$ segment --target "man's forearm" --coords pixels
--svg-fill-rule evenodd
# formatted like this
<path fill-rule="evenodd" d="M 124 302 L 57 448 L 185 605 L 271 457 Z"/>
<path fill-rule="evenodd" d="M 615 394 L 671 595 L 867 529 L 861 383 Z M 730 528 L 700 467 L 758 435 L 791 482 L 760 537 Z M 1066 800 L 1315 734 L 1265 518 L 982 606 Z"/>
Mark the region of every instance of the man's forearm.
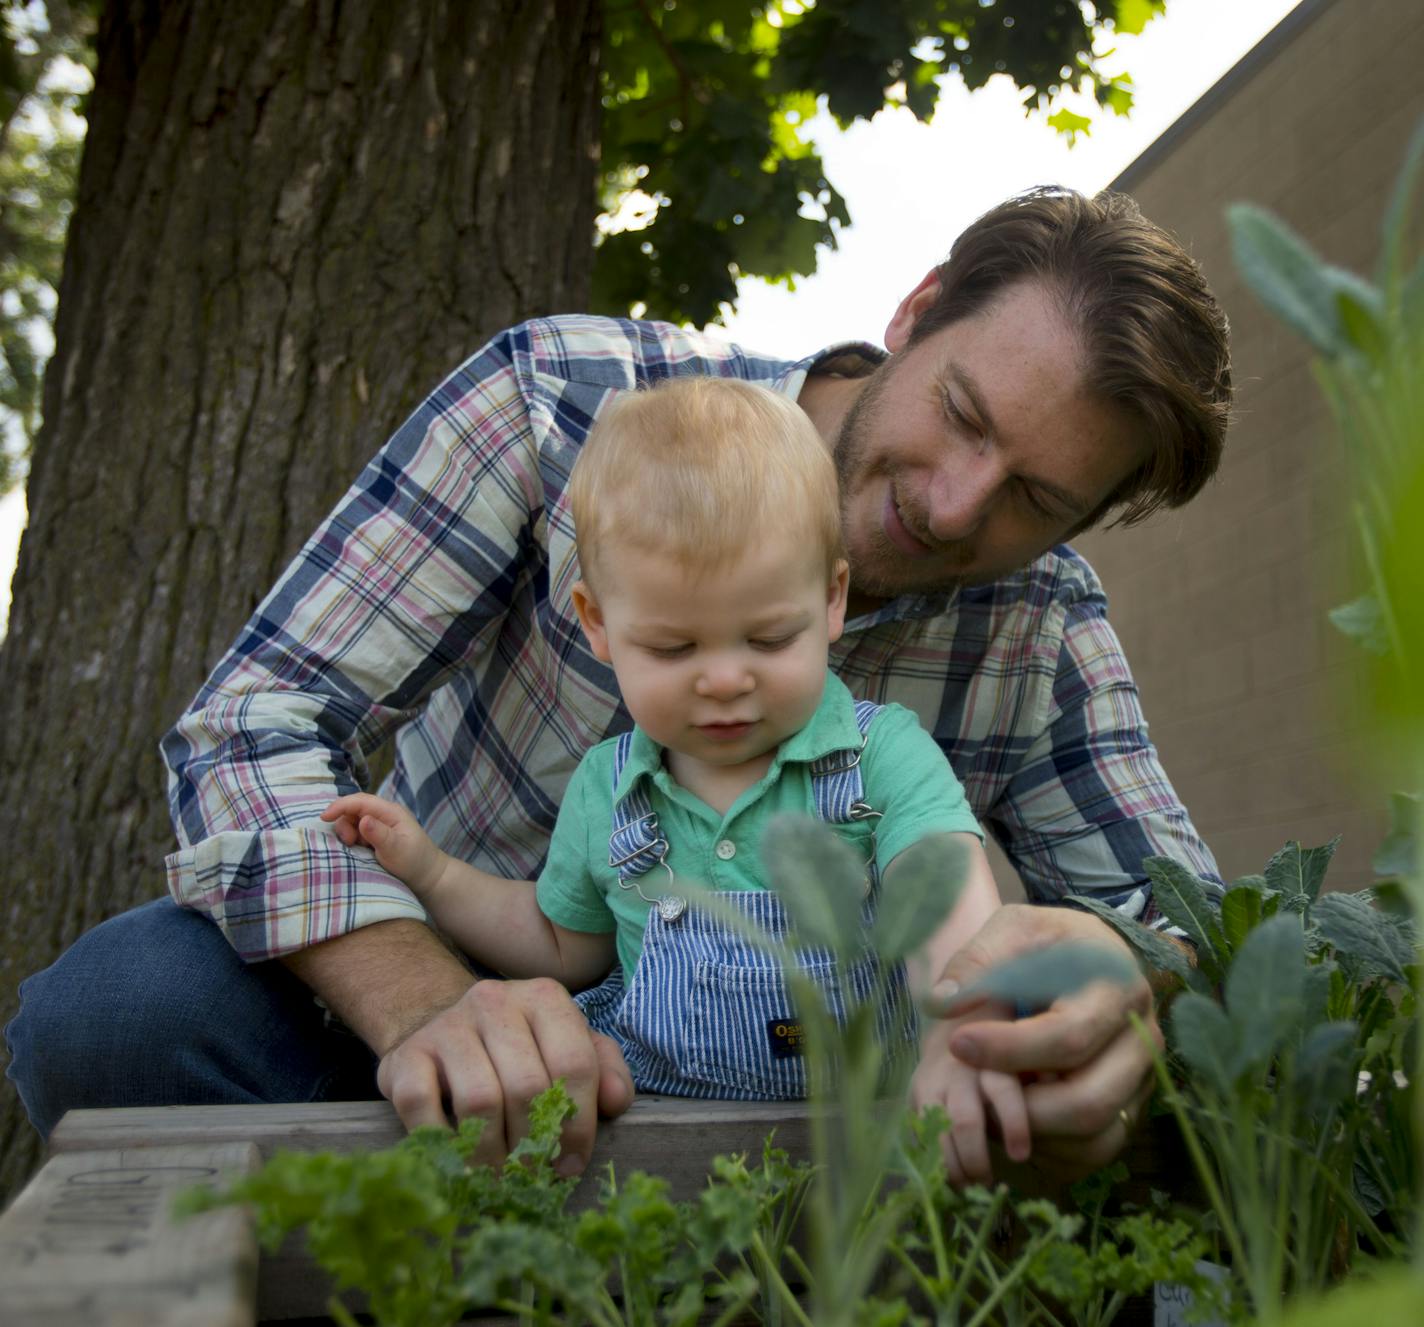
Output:
<path fill-rule="evenodd" d="M 278 960 L 311 988 L 380 1058 L 440 1011 L 455 1003 L 476 980 L 430 929 L 417 921 L 391 920 L 364 927 Z"/>

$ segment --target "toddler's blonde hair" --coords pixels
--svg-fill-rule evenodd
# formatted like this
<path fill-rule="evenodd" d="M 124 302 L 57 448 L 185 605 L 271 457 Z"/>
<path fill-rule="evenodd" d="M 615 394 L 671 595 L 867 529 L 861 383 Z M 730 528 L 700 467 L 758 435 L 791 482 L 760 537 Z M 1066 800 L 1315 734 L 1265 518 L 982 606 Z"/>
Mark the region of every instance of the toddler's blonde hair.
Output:
<path fill-rule="evenodd" d="M 807 415 L 793 401 L 766 388 L 735 379 L 685 375 L 619 396 L 601 411 L 572 471 L 569 492 L 582 573 L 586 580 L 596 576 L 600 552 L 616 542 L 671 559 L 687 571 L 712 572 L 729 566 L 772 529 L 823 551 L 828 578 L 843 555 L 837 478 L 831 453 Z"/>

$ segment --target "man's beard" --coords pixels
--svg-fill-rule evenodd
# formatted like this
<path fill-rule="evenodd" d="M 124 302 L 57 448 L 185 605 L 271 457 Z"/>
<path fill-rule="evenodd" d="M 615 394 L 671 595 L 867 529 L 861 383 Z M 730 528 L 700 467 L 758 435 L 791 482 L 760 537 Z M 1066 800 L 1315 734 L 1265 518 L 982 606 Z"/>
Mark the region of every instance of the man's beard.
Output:
<path fill-rule="evenodd" d="M 888 599 L 907 593 L 938 593 L 954 591 L 962 582 L 952 571 L 954 565 L 968 566 L 973 561 L 973 542 L 964 539 L 943 545 L 923 536 L 925 522 L 920 515 L 900 512 L 911 533 L 936 551 L 919 565 L 894 546 L 882 526 L 876 521 L 864 532 L 866 547 L 853 548 L 847 538 L 852 590 L 874 597 Z M 894 473 L 884 462 L 868 467 L 864 461 L 875 429 L 875 408 L 887 393 L 893 360 L 888 360 L 874 370 L 846 412 L 832 449 L 838 477 L 843 531 L 850 532 L 850 503 L 853 483 L 863 490 L 869 480 L 882 475 L 894 492 Z M 921 564 L 925 571 L 916 576 Z"/>

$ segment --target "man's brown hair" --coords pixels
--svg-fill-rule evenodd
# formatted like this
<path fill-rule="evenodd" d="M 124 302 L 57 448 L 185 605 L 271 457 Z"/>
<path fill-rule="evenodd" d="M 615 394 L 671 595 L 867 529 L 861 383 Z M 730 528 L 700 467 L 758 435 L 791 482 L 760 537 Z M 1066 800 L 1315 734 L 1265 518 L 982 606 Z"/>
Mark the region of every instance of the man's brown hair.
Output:
<path fill-rule="evenodd" d="M 1127 195 L 1105 192 L 1090 198 L 1066 189 L 1045 186 L 1011 198 L 979 218 L 955 242 L 948 258 L 937 269 L 942 292 L 919 317 L 910 332 L 910 345 L 980 310 L 1017 280 L 1036 280 L 1057 298 L 1069 323 L 1077 330 L 1084 358 L 1084 385 L 1090 396 L 1118 405 L 1143 426 L 1151 444 L 1150 456 L 1079 529 L 1093 524 L 1114 507 L 1124 508 L 1114 524 L 1134 525 L 1162 507 L 1176 508 L 1193 498 L 1217 470 L 1228 423 L 1232 393 L 1227 320 L 1196 263 L 1170 234 L 1146 219 Z"/>

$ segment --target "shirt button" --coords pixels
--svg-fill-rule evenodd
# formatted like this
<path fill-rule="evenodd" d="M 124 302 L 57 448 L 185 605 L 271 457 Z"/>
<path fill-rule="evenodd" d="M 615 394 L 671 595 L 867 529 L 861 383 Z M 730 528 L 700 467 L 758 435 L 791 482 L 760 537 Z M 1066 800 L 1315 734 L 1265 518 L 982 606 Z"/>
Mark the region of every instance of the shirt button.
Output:
<path fill-rule="evenodd" d="M 735 856 L 737 850 L 735 844 L 729 839 L 723 839 L 716 844 L 715 849 L 715 855 L 721 860 L 725 861 L 729 860 Z"/>

